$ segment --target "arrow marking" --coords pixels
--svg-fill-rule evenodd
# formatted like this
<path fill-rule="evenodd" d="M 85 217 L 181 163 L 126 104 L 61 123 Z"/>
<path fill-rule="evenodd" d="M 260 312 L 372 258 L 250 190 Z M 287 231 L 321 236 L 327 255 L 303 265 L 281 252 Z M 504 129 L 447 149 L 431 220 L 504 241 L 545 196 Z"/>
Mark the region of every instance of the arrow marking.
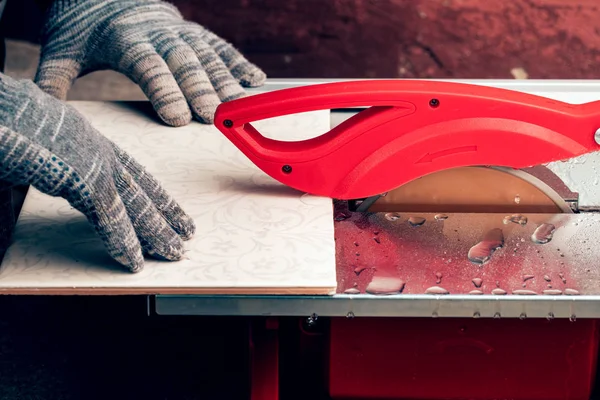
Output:
<path fill-rule="evenodd" d="M 477 152 L 477 146 L 463 146 L 461 147 L 457 147 L 432 153 L 428 153 L 424 155 L 421 159 L 420 159 L 415 163 L 424 163 L 431 162 L 439 158 L 451 155 L 460 154 L 458 153 Z"/>

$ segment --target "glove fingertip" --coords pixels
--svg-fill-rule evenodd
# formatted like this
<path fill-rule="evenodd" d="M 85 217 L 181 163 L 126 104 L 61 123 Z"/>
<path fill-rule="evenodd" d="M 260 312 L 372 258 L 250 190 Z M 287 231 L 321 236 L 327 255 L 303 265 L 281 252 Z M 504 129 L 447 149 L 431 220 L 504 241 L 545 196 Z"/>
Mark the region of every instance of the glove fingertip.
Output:
<path fill-rule="evenodd" d="M 180 127 L 188 125 L 193 119 L 192 114 L 187 105 L 183 106 L 179 105 L 176 107 L 169 107 L 157 108 L 156 110 L 159 116 L 163 122 L 170 126 L 175 127 Z"/>
<path fill-rule="evenodd" d="M 173 224 L 173 228 L 178 234 L 182 239 L 186 241 L 191 239 L 195 235 L 196 231 L 196 226 L 194 221 L 190 216 L 185 215 L 178 221 Z"/>
<path fill-rule="evenodd" d="M 182 259 L 184 255 L 184 247 L 181 241 L 175 245 L 162 246 L 160 249 L 148 249 L 148 255 L 158 260 L 171 262 L 178 261 Z"/>
<path fill-rule="evenodd" d="M 213 124 L 214 122 L 215 115 L 216 111 L 216 107 L 208 106 L 209 107 L 204 106 L 201 110 L 197 110 L 196 113 L 197 119 L 201 122 L 205 123 L 206 124 Z"/>
<path fill-rule="evenodd" d="M 239 79 L 240 84 L 246 87 L 258 87 L 262 86 L 266 82 L 267 76 L 263 71 L 257 68 L 252 68 L 252 69 L 241 75 Z"/>
<path fill-rule="evenodd" d="M 118 255 L 113 255 L 113 258 L 123 266 L 130 272 L 134 273 L 138 273 L 143 270 L 145 262 L 142 252 L 140 247 L 134 251 Z"/>
<path fill-rule="evenodd" d="M 39 88 L 44 92 L 62 101 L 66 100 L 68 92 L 81 71 L 81 64 L 71 59 L 41 59 L 34 81 Z"/>

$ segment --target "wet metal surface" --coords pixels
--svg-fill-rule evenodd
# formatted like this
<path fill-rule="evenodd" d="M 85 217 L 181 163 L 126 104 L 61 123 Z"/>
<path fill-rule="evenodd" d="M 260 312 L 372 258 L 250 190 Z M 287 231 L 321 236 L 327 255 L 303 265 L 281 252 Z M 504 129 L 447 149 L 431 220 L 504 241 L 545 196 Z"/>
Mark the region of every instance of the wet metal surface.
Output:
<path fill-rule="evenodd" d="M 434 294 L 466 295 L 477 289 L 485 294 L 528 295 L 563 295 L 600 295 L 600 220 L 600 214 L 526 214 L 518 216 L 502 214 L 449 214 L 443 219 L 435 218 L 435 214 L 421 214 L 417 215 L 394 213 L 394 219 L 383 213 L 348 213 L 348 218 L 335 222 L 337 256 L 338 294 L 349 288 L 354 288 L 364 294 L 373 280 L 403 280 L 402 295 Z M 424 223 L 415 225 L 412 221 L 425 219 Z M 434 285 L 445 290 L 431 290 Z"/>
<path fill-rule="evenodd" d="M 363 214 L 337 208 L 335 215 L 338 284 L 337 293 L 330 296 L 211 296 L 156 296 L 156 312 L 163 315 L 312 316 L 392 317 L 459 318 L 567 319 L 573 322 L 587 318 L 600 318 L 600 237 L 600 213 L 568 214 L 430 214 L 385 213 Z M 487 261 L 469 261 L 469 250 L 483 242 L 480 248 L 491 250 Z"/>

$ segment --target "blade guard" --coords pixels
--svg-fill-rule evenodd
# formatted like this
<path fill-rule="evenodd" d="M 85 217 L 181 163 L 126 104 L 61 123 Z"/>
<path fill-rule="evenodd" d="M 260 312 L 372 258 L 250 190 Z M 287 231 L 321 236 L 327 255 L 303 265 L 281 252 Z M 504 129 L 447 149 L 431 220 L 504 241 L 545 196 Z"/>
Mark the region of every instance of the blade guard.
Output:
<path fill-rule="evenodd" d="M 465 166 L 483 166 L 487 165 L 521 168 L 567 159 L 598 150 L 599 146 L 593 137 L 600 126 L 600 101 L 577 105 L 557 101 L 542 97 L 509 90 L 459 83 L 411 80 L 377 80 L 321 84 L 287 89 L 255 95 L 224 103 L 216 109 L 215 123 L 219 130 L 259 168 L 281 183 L 310 194 L 345 200 L 363 198 L 384 193 L 415 179 L 440 170 Z M 293 142 L 276 140 L 264 137 L 250 124 L 254 121 L 310 111 L 350 107 L 369 107 L 326 133 L 311 139 Z"/>

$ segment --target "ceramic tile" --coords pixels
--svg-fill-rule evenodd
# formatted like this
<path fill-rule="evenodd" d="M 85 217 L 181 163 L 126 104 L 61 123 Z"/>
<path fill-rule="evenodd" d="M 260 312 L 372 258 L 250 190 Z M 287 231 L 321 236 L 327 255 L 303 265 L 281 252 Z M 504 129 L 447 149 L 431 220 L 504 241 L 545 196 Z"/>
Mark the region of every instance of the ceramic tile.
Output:
<path fill-rule="evenodd" d="M 277 182 L 258 169 L 213 126 L 195 123 L 179 128 L 167 127 L 156 121 L 147 103 L 71 102 L 96 128 L 129 152 L 160 180 L 195 220 L 198 228 L 195 237 L 186 243 L 186 259 L 178 262 L 164 262 L 148 259 L 142 272 L 135 274 L 126 272 L 109 258 L 101 242 L 83 216 L 61 198 L 53 198 L 32 189 L 27 197 L 14 234 L 14 244 L 9 248 L 0 271 L 0 291 L 58 293 L 66 292 L 115 293 L 329 293 L 336 287 L 334 231 L 331 200 L 302 194 Z M 267 136 L 296 141 L 329 130 L 329 111 L 319 111 L 262 121 L 255 126 Z"/>

